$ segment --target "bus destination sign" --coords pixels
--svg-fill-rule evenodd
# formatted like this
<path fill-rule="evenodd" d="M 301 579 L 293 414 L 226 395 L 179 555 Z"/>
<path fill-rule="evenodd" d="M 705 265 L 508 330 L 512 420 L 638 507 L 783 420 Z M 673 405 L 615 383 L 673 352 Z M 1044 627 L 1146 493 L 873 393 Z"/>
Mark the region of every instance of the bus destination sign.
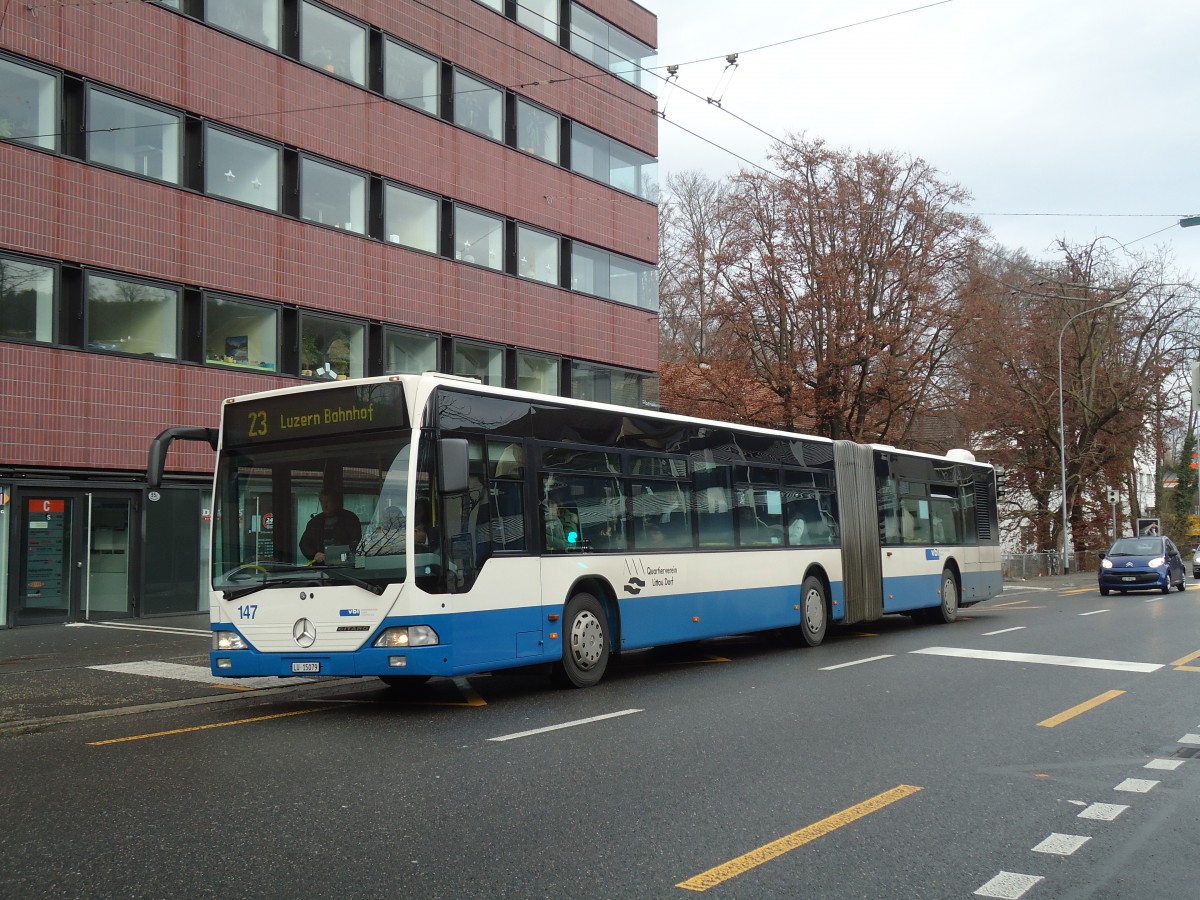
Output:
<path fill-rule="evenodd" d="M 397 383 L 377 383 L 294 393 L 229 404 L 224 409 L 223 432 L 224 447 L 239 446 L 299 438 L 359 433 L 382 429 L 407 427 L 408 420 L 402 385 Z"/>

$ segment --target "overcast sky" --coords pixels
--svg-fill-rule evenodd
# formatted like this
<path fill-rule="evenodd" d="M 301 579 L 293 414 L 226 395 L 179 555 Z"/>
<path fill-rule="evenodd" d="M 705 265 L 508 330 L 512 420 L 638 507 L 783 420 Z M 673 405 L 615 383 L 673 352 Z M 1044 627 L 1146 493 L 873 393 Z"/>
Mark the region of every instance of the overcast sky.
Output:
<path fill-rule="evenodd" d="M 1177 218 L 1200 212 L 1200 0 L 778 0 L 640 0 L 658 19 L 660 75 L 668 64 L 680 64 L 678 85 L 702 98 L 720 99 L 720 107 L 659 83 L 661 183 L 675 171 L 697 170 L 719 178 L 751 163 L 765 164 L 772 138 L 799 131 L 853 151 L 894 151 L 923 158 L 974 196 L 972 207 L 1002 245 L 1044 258 L 1059 237 L 1082 243 L 1105 234 L 1135 251 L 1168 246 L 1178 271 L 1200 279 L 1200 227 L 1180 229 Z M 730 53 L 739 53 L 737 68 L 723 76 Z"/>

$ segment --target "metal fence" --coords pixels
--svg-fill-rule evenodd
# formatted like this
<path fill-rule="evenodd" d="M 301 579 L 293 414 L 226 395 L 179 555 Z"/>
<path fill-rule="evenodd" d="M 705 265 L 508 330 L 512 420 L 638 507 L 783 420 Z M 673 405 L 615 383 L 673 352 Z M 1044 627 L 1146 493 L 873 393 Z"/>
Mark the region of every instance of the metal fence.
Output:
<path fill-rule="evenodd" d="M 1035 553 L 1013 554 L 1005 553 L 1002 563 L 1002 572 L 1004 579 L 1017 581 L 1040 577 L 1063 574 L 1062 561 L 1062 553 L 1053 551 Z M 1075 551 L 1071 556 L 1070 574 L 1094 574 L 1099 568 L 1101 550 Z"/>

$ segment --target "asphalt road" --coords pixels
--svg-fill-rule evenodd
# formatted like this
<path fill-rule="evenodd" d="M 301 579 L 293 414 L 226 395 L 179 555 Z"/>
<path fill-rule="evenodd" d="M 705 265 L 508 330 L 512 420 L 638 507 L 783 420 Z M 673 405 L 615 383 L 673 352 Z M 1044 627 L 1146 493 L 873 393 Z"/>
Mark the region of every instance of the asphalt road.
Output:
<path fill-rule="evenodd" d="M 1079 588 L 1019 589 L 968 611 L 953 626 L 919 626 L 897 616 L 866 628 L 833 629 L 823 647 L 799 651 L 766 638 L 739 638 L 623 656 L 600 686 L 583 692 L 554 690 L 540 670 L 435 682 L 408 698 L 368 681 L 237 692 L 210 683 L 171 689 L 171 676 L 137 668 L 88 670 L 87 679 L 140 702 L 136 713 L 118 704 L 60 713 L 47 725 L 0 729 L 0 805 L 7 817 L 0 897 L 141 897 L 684 898 L 700 892 L 715 898 L 1174 898 L 1193 894 L 1200 791 L 1200 585 L 1181 593 L 1101 597 L 1086 579 Z M 145 640 L 127 662 L 184 665 L 198 653 L 185 634 Z"/>

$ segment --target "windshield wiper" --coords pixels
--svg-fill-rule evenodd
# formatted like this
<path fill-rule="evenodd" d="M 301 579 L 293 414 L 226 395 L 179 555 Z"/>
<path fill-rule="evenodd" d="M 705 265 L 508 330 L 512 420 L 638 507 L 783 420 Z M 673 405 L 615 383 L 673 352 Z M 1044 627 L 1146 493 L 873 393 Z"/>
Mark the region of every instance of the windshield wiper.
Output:
<path fill-rule="evenodd" d="M 377 595 L 382 595 L 383 591 L 382 587 L 363 580 L 354 575 L 348 573 L 347 570 L 339 567 L 330 567 L 326 566 L 319 569 L 319 571 L 332 572 L 336 572 L 341 577 L 352 584 L 356 585 Z"/>
<path fill-rule="evenodd" d="M 383 587 L 368 582 L 339 567 L 303 565 L 287 565 L 273 564 L 270 571 L 257 573 L 260 580 L 244 587 L 226 588 L 222 591 L 225 600 L 235 600 L 269 587 L 275 587 L 293 584 L 326 584 L 334 576 L 378 595 L 383 594 Z M 281 578 L 279 573 L 284 573 Z"/>

